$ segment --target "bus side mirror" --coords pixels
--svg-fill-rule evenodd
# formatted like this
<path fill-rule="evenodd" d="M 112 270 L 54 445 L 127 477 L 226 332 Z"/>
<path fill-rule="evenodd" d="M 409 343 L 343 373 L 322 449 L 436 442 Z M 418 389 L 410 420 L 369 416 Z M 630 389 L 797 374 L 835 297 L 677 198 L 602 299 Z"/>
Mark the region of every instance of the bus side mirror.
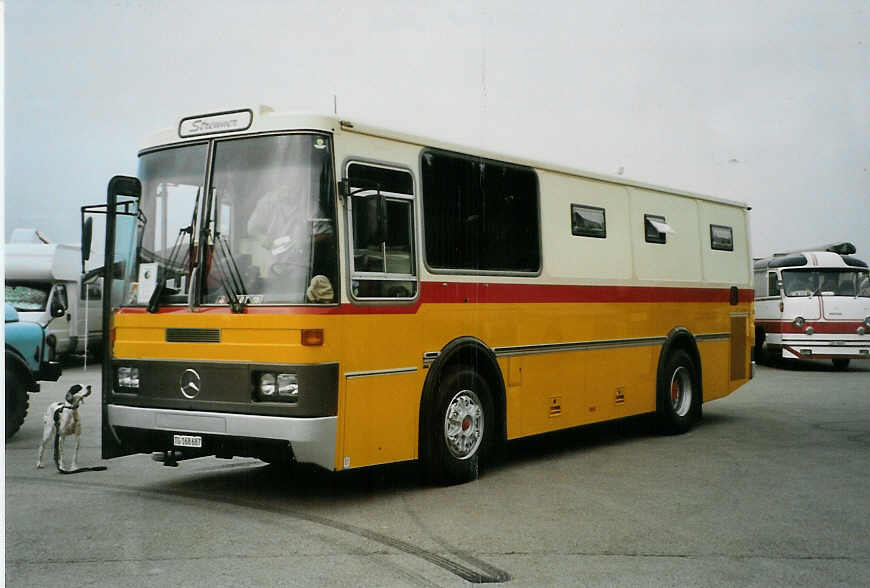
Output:
<path fill-rule="evenodd" d="M 82 257 L 83 273 L 85 263 L 90 257 L 90 253 L 92 241 L 93 223 L 93 217 L 89 217 L 82 223 L 81 253 Z"/>

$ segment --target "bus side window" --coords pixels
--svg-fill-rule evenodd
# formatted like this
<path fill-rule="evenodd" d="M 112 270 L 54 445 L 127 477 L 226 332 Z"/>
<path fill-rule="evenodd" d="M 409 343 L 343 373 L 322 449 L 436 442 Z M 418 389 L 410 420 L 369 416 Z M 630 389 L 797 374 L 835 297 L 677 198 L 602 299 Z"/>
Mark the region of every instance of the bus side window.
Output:
<path fill-rule="evenodd" d="M 779 296 L 780 293 L 777 276 L 776 272 L 768 272 L 768 296 Z"/>
<path fill-rule="evenodd" d="M 353 162 L 346 166 L 351 195 L 348 201 L 348 220 L 352 254 L 351 267 L 351 289 L 353 297 L 363 299 L 403 298 L 415 298 L 417 291 L 416 265 L 414 243 L 414 209 L 413 182 L 411 174 L 405 170 L 376 165 Z"/>

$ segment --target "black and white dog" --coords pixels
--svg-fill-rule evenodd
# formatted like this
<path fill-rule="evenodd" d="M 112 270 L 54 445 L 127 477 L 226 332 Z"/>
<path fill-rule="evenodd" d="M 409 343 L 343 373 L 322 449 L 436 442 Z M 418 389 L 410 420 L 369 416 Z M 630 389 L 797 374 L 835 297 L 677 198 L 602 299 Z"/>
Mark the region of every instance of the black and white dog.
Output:
<path fill-rule="evenodd" d="M 80 444 L 81 430 L 81 420 L 78 409 L 85 397 L 91 394 L 92 390 L 90 384 L 84 388 L 76 383 L 67 391 L 64 401 L 51 403 L 47 408 L 43 418 L 44 427 L 42 440 L 39 450 L 37 462 L 37 468 L 43 468 L 42 462 L 45 449 L 49 442 L 54 441 L 56 466 L 61 473 L 73 473 L 95 469 L 105 469 L 104 467 L 96 468 L 77 468 L 77 458 Z M 72 459 L 71 469 L 64 471 L 62 453 L 64 438 L 75 434 L 75 447 Z"/>

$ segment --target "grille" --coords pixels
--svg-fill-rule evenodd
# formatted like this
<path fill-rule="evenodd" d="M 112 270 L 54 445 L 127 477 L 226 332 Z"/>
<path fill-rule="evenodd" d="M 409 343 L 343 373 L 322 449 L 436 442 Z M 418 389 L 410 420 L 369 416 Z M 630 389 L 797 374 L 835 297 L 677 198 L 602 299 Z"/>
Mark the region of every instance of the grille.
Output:
<path fill-rule="evenodd" d="M 193 343 L 220 343 L 221 337 L 221 333 L 219 329 L 172 328 L 166 329 L 166 342 Z"/>

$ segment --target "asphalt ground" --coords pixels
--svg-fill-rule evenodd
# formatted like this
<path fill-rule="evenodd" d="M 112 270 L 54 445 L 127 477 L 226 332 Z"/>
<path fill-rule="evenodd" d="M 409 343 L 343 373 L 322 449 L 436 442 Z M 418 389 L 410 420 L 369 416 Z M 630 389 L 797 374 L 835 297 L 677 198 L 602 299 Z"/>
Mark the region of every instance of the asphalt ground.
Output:
<path fill-rule="evenodd" d="M 198 458 L 171 469 L 140 455 L 102 462 L 99 458 L 99 395 L 95 392 L 81 409 L 84 427 L 78 465 L 107 465 L 108 471 L 60 475 L 47 452 L 46 469 L 35 469 L 44 409 L 74 383 L 97 385 L 100 366 L 67 367 L 60 381 L 31 396 L 31 413 L 5 450 L 5 577 L 7 586 L 459 586 L 477 582 L 505 582 L 514 586 L 568 585 L 581 586 L 870 586 L 870 361 L 838 373 L 825 362 L 787 362 L 776 368 L 756 366 L 755 379 L 728 397 L 706 404 L 702 423 L 684 436 L 658 436 L 649 418 L 638 418 L 510 443 L 505 459 L 484 471 L 479 481 L 450 488 L 421 485 L 413 463 L 334 474 L 307 466 L 288 470 L 247 459 Z"/>

